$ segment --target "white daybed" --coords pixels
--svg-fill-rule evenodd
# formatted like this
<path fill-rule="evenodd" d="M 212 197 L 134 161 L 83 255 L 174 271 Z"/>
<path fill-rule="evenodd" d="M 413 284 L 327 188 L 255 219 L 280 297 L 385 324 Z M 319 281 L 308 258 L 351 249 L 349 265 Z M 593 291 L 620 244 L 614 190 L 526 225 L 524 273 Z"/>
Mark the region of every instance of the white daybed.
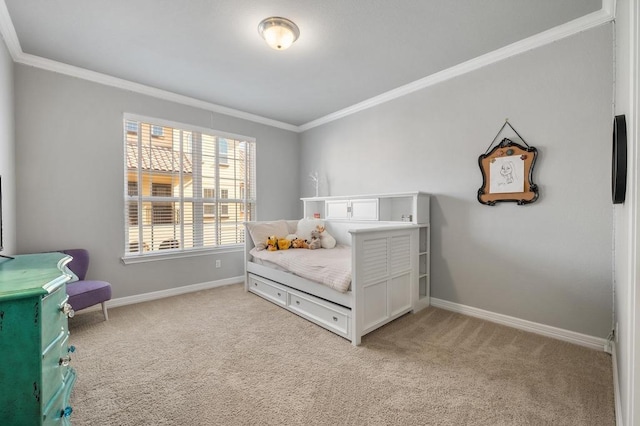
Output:
<path fill-rule="evenodd" d="M 341 244 L 351 246 L 351 289 L 344 293 L 293 274 L 254 262 L 250 252 L 255 246 L 247 228 L 245 239 L 245 290 L 252 292 L 351 341 L 355 345 L 360 345 L 362 336 L 407 313 L 416 310 L 418 298 L 418 249 L 419 227 L 413 224 L 382 225 L 378 223 L 365 223 L 325 221 L 326 230 Z M 295 233 L 298 221 L 286 221 L 290 233 Z M 266 224 L 270 222 L 252 222 L 250 226 Z"/>

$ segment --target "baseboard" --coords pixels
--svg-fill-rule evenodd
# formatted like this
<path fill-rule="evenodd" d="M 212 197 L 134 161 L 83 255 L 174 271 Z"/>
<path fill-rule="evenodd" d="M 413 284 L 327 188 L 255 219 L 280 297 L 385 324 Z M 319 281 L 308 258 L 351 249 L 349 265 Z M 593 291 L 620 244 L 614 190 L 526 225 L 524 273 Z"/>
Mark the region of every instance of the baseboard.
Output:
<path fill-rule="evenodd" d="M 435 307 L 482 319 L 526 331 L 565 341 L 594 349 L 604 351 L 607 344 L 607 339 L 587 335 L 542 324 L 484 310 L 431 297 L 431 305 Z"/>
<path fill-rule="evenodd" d="M 619 379 L 619 373 L 617 363 L 617 359 L 616 344 L 614 340 L 611 344 L 611 348 L 613 376 L 614 398 L 614 406 L 616 421 L 616 426 L 623 426 L 621 399 Z"/>
<path fill-rule="evenodd" d="M 431 297 L 431 306 L 486 320 L 515 328 L 599 350 L 604 350 L 608 343 L 606 339 L 591 336 L 517 318 L 480 309 Z M 145 302 L 192 292 L 244 282 L 245 276 L 239 276 L 220 280 L 201 283 L 119 298 L 113 299 L 107 302 L 107 308 L 111 308 Z M 92 310 L 100 309 L 100 305 L 96 305 L 83 311 L 88 312 Z M 615 355 L 615 344 L 613 350 Z"/>
<path fill-rule="evenodd" d="M 207 282 L 173 288 L 130 296 L 112 299 L 106 303 L 107 308 L 111 308 L 145 302 L 179 295 L 218 287 L 245 282 L 244 281 L 245 277 L 244 276 L 233 277 L 221 280 Z M 88 312 L 101 309 L 101 305 L 99 304 L 82 311 L 83 312 Z"/>

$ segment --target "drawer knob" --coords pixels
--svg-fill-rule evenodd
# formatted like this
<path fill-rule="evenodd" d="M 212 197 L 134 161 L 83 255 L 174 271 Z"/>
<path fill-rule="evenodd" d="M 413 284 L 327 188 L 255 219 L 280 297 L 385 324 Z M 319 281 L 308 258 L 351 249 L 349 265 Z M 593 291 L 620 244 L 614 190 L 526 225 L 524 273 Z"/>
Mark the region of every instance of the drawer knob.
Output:
<path fill-rule="evenodd" d="M 258 286 L 258 283 L 256 282 L 254 282 L 254 286 Z"/>
<path fill-rule="evenodd" d="M 72 407 L 68 406 L 61 410 L 61 417 L 68 417 L 71 415 L 73 411 Z"/>
<path fill-rule="evenodd" d="M 300 301 L 296 300 L 296 302 L 294 302 L 298 305 L 300 305 Z"/>
<path fill-rule="evenodd" d="M 279 296 L 281 296 L 281 293 L 279 292 L 276 294 Z"/>
<path fill-rule="evenodd" d="M 59 365 L 64 366 L 68 366 L 71 360 L 71 357 L 69 356 L 64 356 L 66 357 L 61 357 L 59 360 Z"/>
<path fill-rule="evenodd" d="M 61 307 L 61 311 L 69 318 L 70 318 L 74 317 L 75 313 L 72 307 L 69 303 L 63 303 L 65 304 Z"/>
<path fill-rule="evenodd" d="M 77 348 L 73 345 L 70 345 L 68 348 L 68 352 L 70 353 L 74 353 L 76 349 Z"/>
<path fill-rule="evenodd" d="M 332 317 L 335 322 L 339 321 L 337 320 L 339 319 L 335 316 Z"/>

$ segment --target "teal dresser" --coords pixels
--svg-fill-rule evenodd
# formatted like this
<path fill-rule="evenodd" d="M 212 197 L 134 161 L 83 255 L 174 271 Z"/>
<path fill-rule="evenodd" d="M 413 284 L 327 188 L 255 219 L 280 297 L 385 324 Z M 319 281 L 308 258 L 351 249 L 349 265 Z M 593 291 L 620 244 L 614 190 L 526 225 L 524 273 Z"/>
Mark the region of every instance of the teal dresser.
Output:
<path fill-rule="evenodd" d="M 68 403 L 70 394 L 76 378 L 75 370 L 69 366 L 70 356 L 74 349 L 69 343 L 68 316 L 73 316 L 73 311 L 67 302 L 66 283 L 71 277 L 63 272 L 71 257 L 61 253 L 43 253 L 17 256 L 13 259 L 0 259 L 0 424 L 7 426 L 20 425 L 69 425 L 72 410 Z"/>

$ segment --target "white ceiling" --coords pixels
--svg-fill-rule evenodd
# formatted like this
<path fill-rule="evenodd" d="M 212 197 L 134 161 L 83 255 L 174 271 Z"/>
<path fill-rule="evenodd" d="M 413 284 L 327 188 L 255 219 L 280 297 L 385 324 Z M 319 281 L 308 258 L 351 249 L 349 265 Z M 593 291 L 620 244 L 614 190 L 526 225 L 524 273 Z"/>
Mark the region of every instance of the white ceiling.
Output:
<path fill-rule="evenodd" d="M 295 126 L 300 126 L 539 33 L 600 10 L 602 0 L 207 0 L 4 0 L 9 16 L 3 20 L 3 35 L 13 25 L 21 51 L 26 54 L 100 73 Z M 269 48 L 257 32 L 258 22 L 269 16 L 284 16 L 296 22 L 302 32 L 297 42 L 287 51 L 276 51 Z"/>

